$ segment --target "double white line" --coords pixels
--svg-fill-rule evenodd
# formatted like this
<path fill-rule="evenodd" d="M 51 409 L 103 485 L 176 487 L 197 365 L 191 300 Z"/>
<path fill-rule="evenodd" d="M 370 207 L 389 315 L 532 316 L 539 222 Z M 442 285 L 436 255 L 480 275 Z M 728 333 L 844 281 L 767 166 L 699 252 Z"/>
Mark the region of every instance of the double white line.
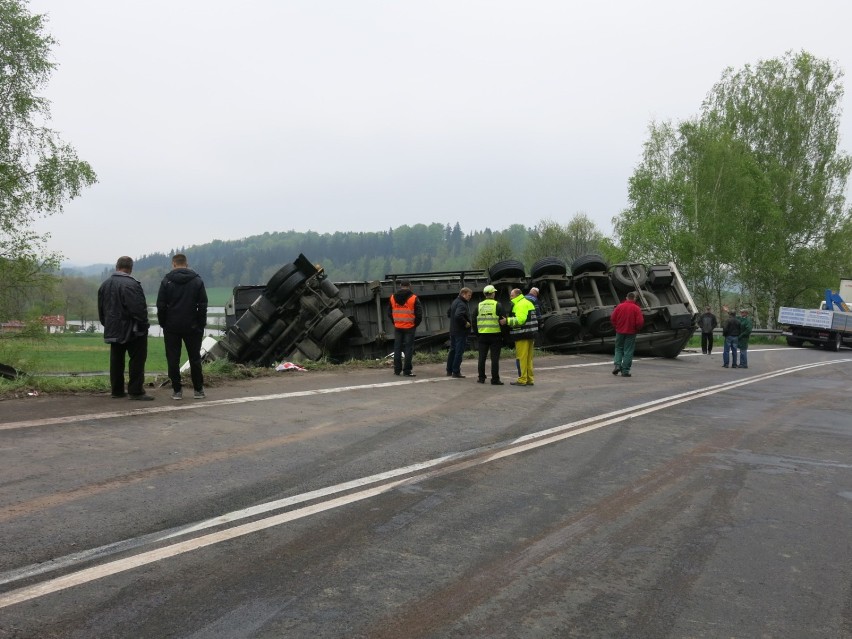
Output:
<path fill-rule="evenodd" d="M 0 608 L 9 606 L 179 555 L 380 495 L 404 485 L 417 484 L 433 478 L 461 471 L 530 450 L 548 445 L 636 417 L 743 386 L 822 366 L 848 362 L 852 359 L 839 359 L 796 366 L 678 394 L 528 434 L 518 438 L 443 456 L 419 463 L 240 510 L 188 525 L 123 541 L 0 574 L 0 586 L 12 584 L 40 575 L 63 570 L 77 565 L 139 548 L 163 544 L 157 548 L 83 569 L 14 590 L 0 595 Z M 309 502 L 315 502 L 305 506 L 173 543 L 167 542 L 213 528 L 224 527 L 236 522 Z"/>

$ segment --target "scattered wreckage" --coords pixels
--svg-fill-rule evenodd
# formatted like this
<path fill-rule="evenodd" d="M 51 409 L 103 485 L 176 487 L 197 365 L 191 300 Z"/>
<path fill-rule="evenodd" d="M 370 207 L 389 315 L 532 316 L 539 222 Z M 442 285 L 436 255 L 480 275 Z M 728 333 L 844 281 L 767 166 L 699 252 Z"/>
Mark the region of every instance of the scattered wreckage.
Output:
<path fill-rule="evenodd" d="M 398 290 L 398 282 L 408 280 L 423 304 L 424 318 L 416 333 L 415 350 L 422 352 L 446 349 L 449 335 L 447 310 L 463 286 L 473 289 L 472 312 L 486 283 L 494 285 L 505 309 L 510 309 L 509 292 L 516 287 L 527 293 L 531 287 L 538 287 L 541 313 L 538 348 L 559 352 L 613 352 L 615 333 L 609 318 L 612 311 L 629 290 L 638 291 L 646 327 L 637 335 L 637 354 L 676 358 L 696 329 L 698 311 L 674 263 L 649 266 L 637 263 L 622 263 L 611 266 L 599 255 L 588 255 L 575 260 L 570 269 L 559 258 L 549 257 L 535 262 L 528 277 L 521 261 L 503 260 L 485 270 L 396 274 L 379 281 L 331 282 L 322 269 L 300 254 L 296 260 L 278 270 L 265 285 L 236 286 L 225 310 L 226 329 L 223 337 L 204 354 L 204 361 L 225 360 L 266 367 L 284 359 L 296 362 L 326 358 L 336 361 L 383 358 L 393 351 L 394 327 L 387 314 L 390 296 Z"/>

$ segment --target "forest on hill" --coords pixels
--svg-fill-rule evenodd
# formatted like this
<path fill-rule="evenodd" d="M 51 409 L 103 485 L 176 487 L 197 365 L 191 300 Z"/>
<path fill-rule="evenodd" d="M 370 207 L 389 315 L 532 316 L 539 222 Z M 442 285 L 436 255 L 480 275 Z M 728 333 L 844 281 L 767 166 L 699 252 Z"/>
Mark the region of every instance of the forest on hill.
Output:
<path fill-rule="evenodd" d="M 333 281 L 356 281 L 381 279 L 392 273 L 468 270 L 489 267 L 492 255 L 494 260 L 510 258 L 523 260 L 529 239 L 536 231 L 517 224 L 503 231 L 484 230 L 465 234 L 458 222 L 454 226 L 437 223 L 406 225 L 379 232 L 337 232 L 329 234 L 290 231 L 266 233 L 237 240 L 217 240 L 211 243 L 186 247 L 176 247 L 168 254 L 157 253 L 137 258 L 133 273 L 148 291 L 157 286 L 170 265 L 170 255 L 180 251 L 187 255 L 192 268 L 201 274 L 207 285 L 212 287 L 263 284 L 283 265 L 292 261 L 301 253 L 314 263 L 322 266 Z"/>

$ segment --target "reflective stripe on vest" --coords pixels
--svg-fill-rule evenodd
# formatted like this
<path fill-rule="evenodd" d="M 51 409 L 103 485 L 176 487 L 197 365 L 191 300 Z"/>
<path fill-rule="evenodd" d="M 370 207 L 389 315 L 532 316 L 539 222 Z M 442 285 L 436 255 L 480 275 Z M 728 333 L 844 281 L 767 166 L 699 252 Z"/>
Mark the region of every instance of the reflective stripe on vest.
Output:
<path fill-rule="evenodd" d="M 511 335 L 516 339 L 534 339 L 538 331 L 538 320 L 534 305 L 528 299 L 522 298 L 516 304 L 513 299 L 513 308 L 519 304 L 529 305 L 526 322 L 522 325 L 514 324 L 510 326 Z"/>
<path fill-rule="evenodd" d="M 404 329 L 410 329 L 415 328 L 415 311 L 416 295 L 412 294 L 406 301 L 404 305 L 399 305 L 396 301 L 395 295 L 391 296 L 390 301 L 392 312 L 393 321 L 395 328 Z"/>
<path fill-rule="evenodd" d="M 478 307 L 477 324 L 477 329 L 478 333 L 500 333 L 499 319 L 496 313 L 497 300 L 491 299 L 487 299 L 480 302 Z"/>

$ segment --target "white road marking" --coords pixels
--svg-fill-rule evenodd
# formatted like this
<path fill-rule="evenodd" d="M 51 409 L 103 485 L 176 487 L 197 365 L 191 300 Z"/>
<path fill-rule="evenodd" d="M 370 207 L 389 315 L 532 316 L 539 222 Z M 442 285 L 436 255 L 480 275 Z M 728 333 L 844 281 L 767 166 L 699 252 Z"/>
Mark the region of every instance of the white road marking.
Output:
<path fill-rule="evenodd" d="M 211 533 L 125 558 L 108 562 L 8 592 L 0 596 L 0 608 L 6 607 L 172 557 L 386 493 L 402 485 L 419 483 L 440 476 L 460 471 L 561 441 L 642 415 L 658 411 L 686 402 L 777 377 L 822 366 L 848 362 L 852 359 L 841 359 L 806 364 L 757 375 L 667 397 L 532 433 L 511 440 L 435 458 L 427 461 L 261 505 L 233 512 L 159 535 L 146 535 L 146 544 L 170 539 L 291 505 L 359 488 L 404 475 L 408 476 L 273 516 Z M 32 566 L 0 575 L 1 583 L 9 583 L 37 574 Z M 87 555 L 89 560 L 99 550 L 133 543 L 133 539 L 65 558 Z M 50 564 L 49 571 L 79 563 L 60 560 Z"/>
<path fill-rule="evenodd" d="M 294 398 L 375 388 L 384 388 L 402 385 L 445 382 L 452 379 L 442 376 L 440 377 L 393 381 L 373 384 L 318 389 L 230 399 L 210 400 L 181 404 L 174 404 L 114 411 L 1 423 L 0 430 L 10 430 L 111 419 L 122 417 L 190 410 L 201 408 Z M 613 365 L 609 360 L 601 362 L 588 362 L 537 368 L 536 371 L 557 370 Z M 754 349 L 749 353 L 772 350 L 792 350 L 788 348 L 768 348 Z M 704 354 L 695 353 L 681 353 L 680 358 Z M 655 359 L 661 358 L 636 358 L 637 361 Z"/>

